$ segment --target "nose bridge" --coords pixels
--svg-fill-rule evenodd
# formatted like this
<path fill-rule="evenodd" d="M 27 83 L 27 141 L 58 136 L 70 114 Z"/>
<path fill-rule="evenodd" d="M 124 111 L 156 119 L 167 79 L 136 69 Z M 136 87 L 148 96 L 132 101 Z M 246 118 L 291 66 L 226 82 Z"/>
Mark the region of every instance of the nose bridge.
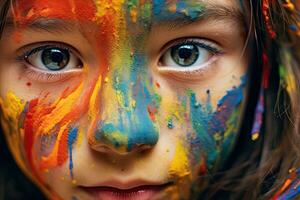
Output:
<path fill-rule="evenodd" d="M 145 59 L 138 56 L 129 56 L 133 60 L 130 62 L 123 62 L 123 65 L 113 66 L 105 79 L 105 83 L 102 90 L 101 99 L 101 112 L 97 128 L 94 134 L 96 145 L 104 145 L 117 151 L 124 153 L 129 152 L 141 146 L 146 147 L 152 147 L 158 142 L 158 131 L 155 116 L 159 105 L 154 91 L 153 90 L 150 78 L 147 70 Z"/>

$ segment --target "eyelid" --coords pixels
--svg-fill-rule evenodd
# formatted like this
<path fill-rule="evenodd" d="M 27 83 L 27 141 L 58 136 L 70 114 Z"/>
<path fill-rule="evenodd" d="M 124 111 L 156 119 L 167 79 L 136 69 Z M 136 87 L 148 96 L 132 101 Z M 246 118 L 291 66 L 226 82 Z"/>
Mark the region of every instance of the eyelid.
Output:
<path fill-rule="evenodd" d="M 44 42 L 36 42 L 38 43 L 29 44 L 18 49 L 17 52 L 16 61 L 23 61 L 27 57 L 44 49 L 54 47 L 64 49 L 69 51 L 77 56 L 82 62 L 82 55 L 72 46 L 68 44 L 61 42 L 46 41 Z"/>
<path fill-rule="evenodd" d="M 160 51 L 162 53 L 159 55 L 159 59 L 168 49 L 177 45 L 181 45 L 193 43 L 202 46 L 200 45 L 205 45 L 205 47 L 209 47 L 212 53 L 219 54 L 223 53 L 223 51 L 221 48 L 217 43 L 212 41 L 208 39 L 195 37 L 183 37 L 171 41 L 164 45 L 163 46 Z"/>

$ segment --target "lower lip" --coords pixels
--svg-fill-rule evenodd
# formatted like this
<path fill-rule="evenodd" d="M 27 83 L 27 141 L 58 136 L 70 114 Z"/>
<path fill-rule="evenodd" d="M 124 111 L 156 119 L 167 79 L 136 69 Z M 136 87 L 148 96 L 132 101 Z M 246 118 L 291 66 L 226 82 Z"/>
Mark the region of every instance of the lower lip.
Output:
<path fill-rule="evenodd" d="M 150 200 L 166 187 L 165 185 L 160 185 L 162 186 L 144 186 L 138 187 L 131 189 L 125 190 L 121 190 L 116 188 L 108 187 L 94 187 L 84 188 L 87 192 L 91 194 L 97 200 Z"/>

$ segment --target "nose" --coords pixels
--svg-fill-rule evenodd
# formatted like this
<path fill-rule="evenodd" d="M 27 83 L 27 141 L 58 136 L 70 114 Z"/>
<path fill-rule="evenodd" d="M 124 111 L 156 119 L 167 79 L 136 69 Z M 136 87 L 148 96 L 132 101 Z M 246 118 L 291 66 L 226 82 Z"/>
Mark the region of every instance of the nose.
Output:
<path fill-rule="evenodd" d="M 96 143 L 92 145 L 92 148 L 98 151 L 108 153 L 127 154 L 131 152 L 139 151 L 143 151 L 151 148 L 157 143 L 158 139 L 158 135 L 157 131 L 152 125 L 148 124 L 136 124 L 133 122 L 129 125 L 122 124 L 120 120 L 118 124 L 110 123 L 109 121 L 105 121 L 100 123 L 95 134 Z"/>
<path fill-rule="evenodd" d="M 89 137 L 89 142 L 92 149 L 103 152 L 108 153 L 126 154 L 137 151 L 141 151 L 153 148 L 158 141 L 159 136 L 156 118 L 156 112 L 159 106 L 159 101 L 151 85 L 151 81 L 139 74 L 123 73 L 117 72 L 111 73 L 109 80 L 112 80 L 104 84 L 100 96 L 100 116 L 95 130 Z"/>

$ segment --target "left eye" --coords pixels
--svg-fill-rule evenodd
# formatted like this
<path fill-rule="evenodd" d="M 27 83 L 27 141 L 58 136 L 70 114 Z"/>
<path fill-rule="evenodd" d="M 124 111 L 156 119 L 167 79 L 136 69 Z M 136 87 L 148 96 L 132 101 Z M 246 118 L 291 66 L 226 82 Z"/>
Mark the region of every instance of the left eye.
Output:
<path fill-rule="evenodd" d="M 42 47 L 39 47 L 35 49 L 34 49 L 25 56 L 25 60 L 34 67 L 41 70 L 54 71 L 58 71 L 70 69 L 77 68 L 81 66 L 81 60 L 69 50 L 65 48 L 58 47 L 52 46 L 46 46 Z"/>
<path fill-rule="evenodd" d="M 162 56 L 160 60 L 160 66 L 164 67 L 183 68 L 187 68 L 196 66 L 200 66 L 206 63 L 213 55 L 217 53 L 218 50 L 216 48 L 209 46 L 205 44 L 194 42 L 187 42 L 189 41 L 170 47 Z"/>

